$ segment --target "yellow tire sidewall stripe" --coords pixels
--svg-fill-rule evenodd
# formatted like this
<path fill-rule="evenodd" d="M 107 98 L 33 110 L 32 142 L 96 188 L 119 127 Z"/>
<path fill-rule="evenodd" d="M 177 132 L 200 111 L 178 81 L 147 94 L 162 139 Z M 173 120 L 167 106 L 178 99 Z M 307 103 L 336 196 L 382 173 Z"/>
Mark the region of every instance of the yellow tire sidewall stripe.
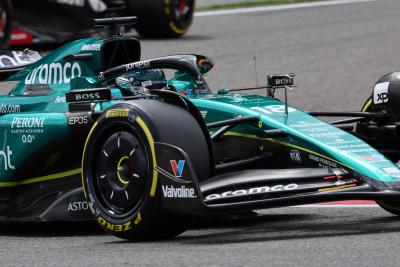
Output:
<path fill-rule="evenodd" d="M 137 116 L 136 118 L 136 122 L 137 122 L 144 132 L 149 143 L 149 144 L 151 151 L 151 156 L 153 163 L 153 171 L 151 188 L 150 193 L 150 197 L 154 197 L 156 192 L 158 179 L 158 172 L 156 171 L 157 163 L 155 151 L 154 140 L 150 131 L 148 127 L 145 122 L 141 118 Z"/>
<path fill-rule="evenodd" d="M 96 121 L 89 132 L 89 133 L 86 140 L 83 151 L 82 157 L 82 161 L 81 166 L 82 170 L 81 177 L 82 181 L 82 185 L 83 191 L 85 198 L 87 198 L 85 187 L 84 178 L 83 167 L 84 169 L 83 163 L 84 165 L 84 157 L 86 152 L 86 148 L 89 140 L 94 130 L 98 124 L 98 121 Z"/>
<path fill-rule="evenodd" d="M 181 35 L 187 32 L 188 29 L 187 28 L 181 29 L 180 29 L 176 26 L 174 22 L 171 21 L 169 24 L 170 28 L 177 34 L 180 34 Z"/>
<path fill-rule="evenodd" d="M 366 112 L 371 105 L 372 103 L 372 99 L 371 97 L 363 107 L 361 111 L 364 112 Z"/>

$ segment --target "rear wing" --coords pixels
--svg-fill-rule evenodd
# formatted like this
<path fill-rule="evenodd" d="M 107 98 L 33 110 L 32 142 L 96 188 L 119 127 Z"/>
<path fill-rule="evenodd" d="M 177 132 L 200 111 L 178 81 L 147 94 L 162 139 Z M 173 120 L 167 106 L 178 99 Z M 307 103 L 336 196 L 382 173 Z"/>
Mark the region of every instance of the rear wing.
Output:
<path fill-rule="evenodd" d="M 42 56 L 39 52 L 27 49 L 26 50 L 20 51 L 4 50 L 0 50 L 0 80 L 4 80 L 28 66 L 42 58 Z"/>

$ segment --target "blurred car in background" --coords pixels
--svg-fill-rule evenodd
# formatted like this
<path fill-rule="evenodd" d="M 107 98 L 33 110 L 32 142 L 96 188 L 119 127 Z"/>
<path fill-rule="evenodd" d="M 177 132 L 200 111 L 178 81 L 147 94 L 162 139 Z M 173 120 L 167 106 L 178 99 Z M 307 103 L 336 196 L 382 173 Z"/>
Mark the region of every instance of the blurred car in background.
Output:
<path fill-rule="evenodd" d="M 138 24 L 134 28 L 142 37 L 149 38 L 175 38 L 184 35 L 188 30 L 192 22 L 195 4 L 195 0 L 83 0 L 12 0 L 13 18 L 13 28 L 10 43 L 12 45 L 53 44 L 62 43 L 75 38 L 94 34 L 98 34 L 100 30 L 93 30 L 93 19 L 108 16 L 119 16 L 123 15 L 132 16 L 136 16 L 140 19 Z M 0 5 L 3 11 L 9 0 L 2 0 L 5 4 Z M 132 28 L 126 27 L 126 32 Z M 6 18 L 1 16 L 2 22 Z"/>

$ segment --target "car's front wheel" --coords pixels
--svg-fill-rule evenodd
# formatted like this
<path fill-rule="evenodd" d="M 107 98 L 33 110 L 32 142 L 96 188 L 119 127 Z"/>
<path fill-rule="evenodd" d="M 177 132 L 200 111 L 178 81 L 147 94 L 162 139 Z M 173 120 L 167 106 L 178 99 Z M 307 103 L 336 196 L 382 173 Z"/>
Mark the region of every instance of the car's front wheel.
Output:
<path fill-rule="evenodd" d="M 175 236 L 186 230 L 188 225 L 188 218 L 183 215 L 165 211 L 162 207 L 161 198 L 161 191 L 158 185 L 158 177 L 155 146 L 155 142 L 167 143 L 183 149 L 193 161 L 193 165 L 200 177 L 210 176 L 209 153 L 206 140 L 202 131 L 196 120 L 184 109 L 160 101 L 140 100 L 141 107 L 125 104 L 109 109 L 102 114 L 93 127 L 88 136 L 84 150 L 82 166 L 82 176 L 84 193 L 95 219 L 105 231 L 122 238 L 132 240 L 170 238 Z"/>

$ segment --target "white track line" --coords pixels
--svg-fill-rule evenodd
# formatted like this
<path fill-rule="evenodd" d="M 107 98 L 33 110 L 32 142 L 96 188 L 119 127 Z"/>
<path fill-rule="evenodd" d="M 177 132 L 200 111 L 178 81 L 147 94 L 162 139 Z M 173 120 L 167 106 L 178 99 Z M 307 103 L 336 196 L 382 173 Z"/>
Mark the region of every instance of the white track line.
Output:
<path fill-rule="evenodd" d="M 309 204 L 311 205 L 294 206 L 297 208 L 373 208 L 380 207 L 376 204 L 356 204 L 352 205 L 352 204 L 347 205 L 343 205 L 339 204 L 340 205 L 316 204 Z"/>
<path fill-rule="evenodd" d="M 212 16 L 237 14 L 246 13 L 260 12 L 269 11 L 286 10 L 295 9 L 315 7 L 328 6 L 357 3 L 370 2 L 377 0 L 332 0 L 330 1 L 324 1 L 307 3 L 293 4 L 282 5 L 270 6 L 255 7 L 247 8 L 239 8 L 222 10 L 210 11 L 197 12 L 193 15 L 196 17 Z"/>

